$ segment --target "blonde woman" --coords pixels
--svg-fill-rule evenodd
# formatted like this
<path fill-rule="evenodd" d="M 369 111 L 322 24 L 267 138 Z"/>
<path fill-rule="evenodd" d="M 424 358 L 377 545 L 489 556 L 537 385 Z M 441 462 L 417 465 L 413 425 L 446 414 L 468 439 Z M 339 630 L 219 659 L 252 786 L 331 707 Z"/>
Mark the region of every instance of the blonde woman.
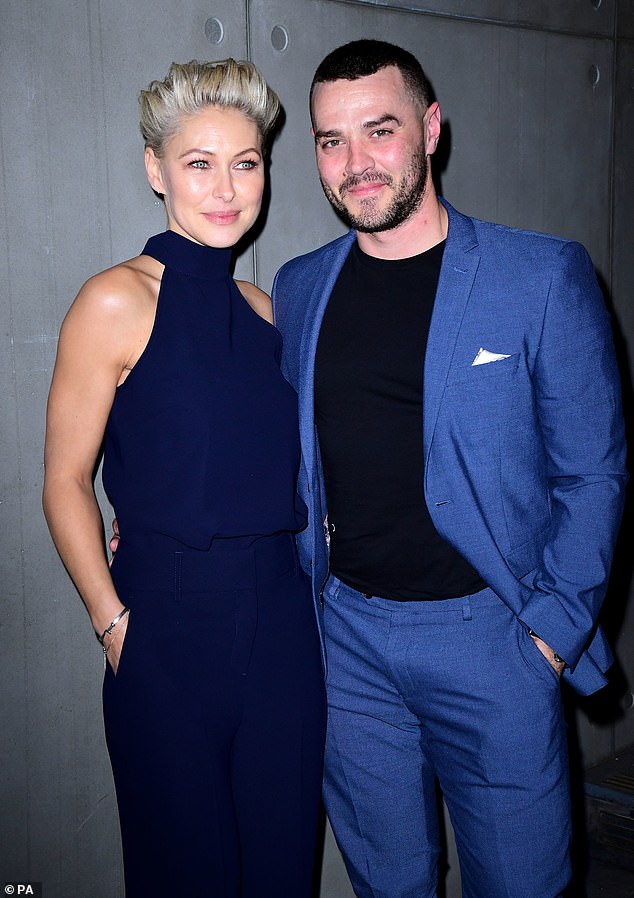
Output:
<path fill-rule="evenodd" d="M 320 791 L 325 708 L 319 645 L 308 582 L 297 561 L 293 535 L 306 525 L 306 510 L 294 491 L 299 459 L 296 395 L 279 371 L 281 337 L 274 327 L 269 298 L 252 285 L 234 282 L 230 274 L 231 249 L 258 219 L 265 180 L 265 147 L 279 108 L 278 98 L 250 63 L 228 61 L 172 65 L 166 78 L 141 93 L 141 123 L 149 185 L 166 203 L 167 231 L 150 239 L 140 255 L 93 277 L 82 287 L 63 324 L 48 410 L 44 507 L 56 545 L 83 599 L 107 661 L 103 696 L 107 740 L 117 789 L 128 898 L 299 898 L 310 895 Z M 102 442 L 104 446 L 104 483 L 119 520 L 121 539 L 111 571 L 104 555 L 102 525 L 91 477 Z"/>

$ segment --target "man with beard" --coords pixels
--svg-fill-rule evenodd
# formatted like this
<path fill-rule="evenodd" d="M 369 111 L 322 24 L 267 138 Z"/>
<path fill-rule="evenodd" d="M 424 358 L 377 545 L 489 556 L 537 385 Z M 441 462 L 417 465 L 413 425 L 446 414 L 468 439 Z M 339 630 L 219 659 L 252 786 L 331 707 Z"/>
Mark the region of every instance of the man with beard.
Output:
<path fill-rule="evenodd" d="M 335 50 L 319 65 L 311 90 L 311 111 L 318 169 L 326 197 L 353 230 L 347 235 L 282 267 L 273 290 L 277 324 L 284 337 L 284 370 L 299 392 L 303 460 L 299 488 L 310 510 L 310 525 L 299 538 L 302 561 L 312 577 L 325 650 L 329 711 L 324 793 L 327 811 L 359 898 L 427 898 L 436 894 L 439 833 L 435 784 L 439 781 L 455 828 L 465 897 L 487 898 L 555 898 L 569 882 L 570 813 L 566 737 L 560 697 L 560 677 L 585 695 L 602 687 L 612 657 L 597 623 L 623 503 L 625 443 L 610 324 L 586 250 L 574 242 L 485 223 L 460 214 L 434 192 L 429 163 L 440 137 L 441 115 L 419 63 L 408 52 L 384 42 L 361 40 Z"/>

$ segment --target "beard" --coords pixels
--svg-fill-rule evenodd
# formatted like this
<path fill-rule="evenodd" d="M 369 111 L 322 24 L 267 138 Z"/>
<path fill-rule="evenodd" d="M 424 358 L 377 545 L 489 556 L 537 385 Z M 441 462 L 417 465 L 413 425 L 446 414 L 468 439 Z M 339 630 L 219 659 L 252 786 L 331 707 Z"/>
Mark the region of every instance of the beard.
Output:
<path fill-rule="evenodd" d="M 361 233 L 373 233 L 391 230 L 406 221 L 420 206 L 425 194 L 428 170 L 428 163 L 423 148 L 415 153 L 396 185 L 392 176 L 385 173 L 368 173 L 362 176 L 350 176 L 342 182 L 337 193 L 321 179 L 321 184 L 326 197 L 339 215 L 348 226 Z M 377 209 L 374 197 L 360 200 L 360 210 L 354 214 L 347 206 L 344 201 L 347 192 L 360 184 L 382 182 L 394 192 L 386 209 Z"/>

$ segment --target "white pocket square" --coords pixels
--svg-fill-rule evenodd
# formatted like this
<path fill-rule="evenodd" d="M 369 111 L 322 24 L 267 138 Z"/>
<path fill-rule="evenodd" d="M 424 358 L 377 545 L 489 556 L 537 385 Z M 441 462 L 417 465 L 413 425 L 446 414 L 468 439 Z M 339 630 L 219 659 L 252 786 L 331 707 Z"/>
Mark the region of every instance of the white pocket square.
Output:
<path fill-rule="evenodd" d="M 481 347 L 478 351 L 472 363 L 472 366 L 476 366 L 506 359 L 510 357 L 510 354 L 506 354 L 494 353 Z"/>

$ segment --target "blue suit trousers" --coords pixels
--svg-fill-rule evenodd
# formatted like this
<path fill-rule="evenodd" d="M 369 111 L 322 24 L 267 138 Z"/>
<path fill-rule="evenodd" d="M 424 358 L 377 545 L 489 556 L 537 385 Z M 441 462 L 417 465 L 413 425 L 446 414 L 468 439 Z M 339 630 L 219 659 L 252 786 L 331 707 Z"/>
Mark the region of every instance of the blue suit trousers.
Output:
<path fill-rule="evenodd" d="M 324 790 L 326 808 L 358 898 L 436 898 L 439 845 L 437 781 L 447 804 L 457 840 L 464 898 L 554 898 L 562 893 L 570 877 L 569 847 L 571 832 L 566 733 L 557 674 L 538 650 L 525 627 L 491 589 L 461 598 L 428 602 L 396 602 L 363 595 L 331 576 L 325 590 L 324 624 L 328 663 L 327 686 L 329 711 Z"/>

